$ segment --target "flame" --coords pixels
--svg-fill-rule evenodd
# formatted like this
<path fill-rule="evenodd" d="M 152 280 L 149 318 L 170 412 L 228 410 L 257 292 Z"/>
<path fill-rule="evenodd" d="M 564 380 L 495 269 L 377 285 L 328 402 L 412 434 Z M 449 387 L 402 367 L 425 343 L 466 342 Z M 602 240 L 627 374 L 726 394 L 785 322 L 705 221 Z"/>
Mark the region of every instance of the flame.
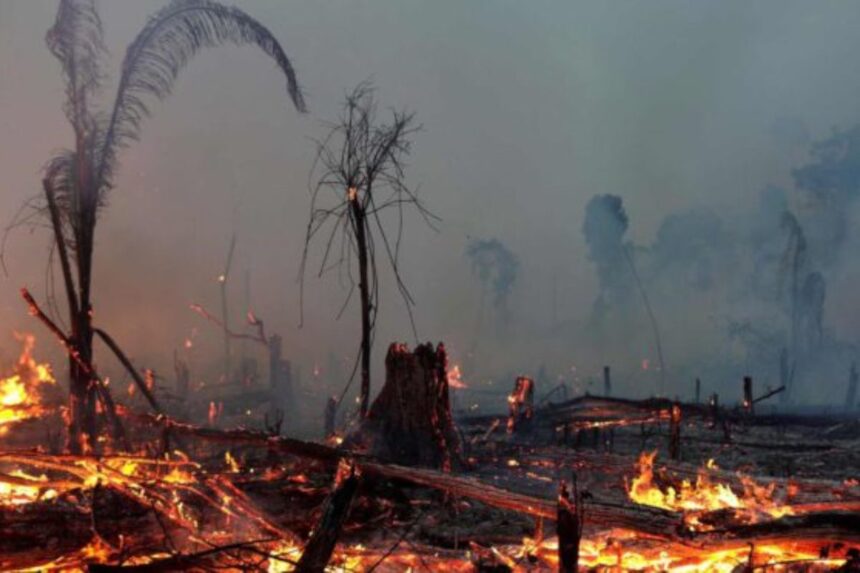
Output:
<path fill-rule="evenodd" d="M 713 482 L 708 471 L 717 469 L 713 460 L 709 460 L 704 468 L 699 470 L 695 483 L 683 479 L 678 488 L 670 485 L 662 489 L 654 482 L 654 462 L 657 452 L 642 452 L 638 462 L 639 474 L 633 478 L 628 487 L 628 494 L 631 500 L 637 503 L 684 513 L 686 522 L 692 527 L 700 529 L 704 527 L 698 519 L 700 514 L 712 511 L 728 509 L 736 510 L 737 517 L 748 523 L 758 522 L 763 518 L 777 518 L 792 514 L 792 507 L 773 501 L 775 484 L 764 486 L 759 484 L 747 476 L 739 475 L 743 490 L 742 494 L 738 494 L 727 484 Z"/>
<path fill-rule="evenodd" d="M 11 423 L 38 416 L 43 412 L 41 388 L 45 384 L 52 385 L 56 383 L 49 365 L 36 362 L 32 355 L 35 344 L 35 337 L 28 334 L 15 336 L 24 344 L 21 353 L 14 367 L 14 373 L 0 380 L 0 436 L 5 435 L 9 430 Z"/>
<path fill-rule="evenodd" d="M 450 388 L 459 389 L 463 389 L 468 388 L 468 384 L 462 380 L 461 370 L 460 369 L 459 364 L 455 364 L 454 366 L 447 371 L 447 381 Z"/>
<path fill-rule="evenodd" d="M 228 450 L 225 454 L 225 463 L 230 469 L 231 473 L 240 473 L 240 468 L 239 464 Z"/>

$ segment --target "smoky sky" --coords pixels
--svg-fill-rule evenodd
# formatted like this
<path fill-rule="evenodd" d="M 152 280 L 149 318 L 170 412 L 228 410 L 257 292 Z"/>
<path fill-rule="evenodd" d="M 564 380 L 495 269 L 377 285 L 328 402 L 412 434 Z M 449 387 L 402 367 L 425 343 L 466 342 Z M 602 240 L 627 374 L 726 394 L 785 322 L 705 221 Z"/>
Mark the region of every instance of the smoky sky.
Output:
<path fill-rule="evenodd" d="M 444 340 L 455 358 L 474 348 L 479 287 L 463 254 L 469 237 L 497 237 L 516 255 L 521 269 L 510 297 L 511 325 L 480 343 L 481 360 L 471 363 L 475 375 L 490 376 L 512 369 L 530 373 L 546 362 L 559 372 L 572 366 L 596 373 L 608 357 L 546 330 L 558 324 L 585 324 L 599 285 L 581 230 L 586 203 L 596 194 L 619 195 L 631 220 L 628 237 L 637 244 L 651 244 L 663 219 L 672 213 L 708 208 L 720 212 L 727 227 L 758 206 L 758 193 L 770 184 L 791 188 L 791 169 L 806 160 L 809 141 L 860 121 L 859 4 L 839 1 L 607 2 L 248 0 L 235 3 L 268 26 L 281 41 L 304 88 L 310 113 L 300 116 L 287 101 L 282 78 L 267 58 L 251 48 L 221 47 L 201 54 L 182 72 L 170 99 L 155 105 L 139 142 L 121 154 L 117 182 L 98 227 L 94 278 L 95 321 L 111 332 L 139 362 L 169 372 L 173 350 L 193 336 L 199 373 L 219 349 L 219 334 L 187 308 L 192 301 L 217 309 L 219 276 L 232 233 L 238 238 L 230 289 L 234 323 L 242 320 L 247 272 L 252 310 L 285 339 L 286 353 L 309 373 L 313 365 L 352 360 L 358 339 L 357 311 L 335 320 L 348 288 L 333 275 L 308 279 L 304 327 L 299 328 L 298 270 L 309 206 L 308 177 L 313 159 L 313 138 L 322 135 L 347 91 L 362 80 L 373 80 L 381 105 L 412 109 L 424 130 L 417 134 L 406 175 L 430 209 L 443 219 L 435 233 L 416 216 L 407 217 L 402 271 L 417 303 L 415 314 L 420 339 Z M 61 109 L 63 89 L 59 67 L 44 45 L 44 34 L 54 19 L 56 1 L 0 0 L 0 210 L 6 222 L 26 199 L 39 192 L 40 169 L 52 151 L 73 143 Z M 8 275 L 0 279 L 0 331 L 33 330 L 54 354 L 56 347 L 26 313 L 17 291 L 25 284 L 43 299 L 49 236 L 44 230 L 19 229 L 10 236 L 6 256 Z M 110 54 L 107 96 L 114 89 L 122 54 L 148 16 L 166 2 L 151 0 L 112 0 L 99 3 Z M 856 341 L 857 307 L 851 294 L 858 267 L 849 265 L 830 288 L 825 312 L 833 329 Z M 376 354 L 392 339 L 414 342 L 408 318 L 385 270 Z M 636 363 L 647 354 L 647 338 L 627 359 Z M 0 343 L 8 357 L 15 343 L 2 333 Z M 673 333 L 666 333 L 664 345 L 672 357 Z"/>

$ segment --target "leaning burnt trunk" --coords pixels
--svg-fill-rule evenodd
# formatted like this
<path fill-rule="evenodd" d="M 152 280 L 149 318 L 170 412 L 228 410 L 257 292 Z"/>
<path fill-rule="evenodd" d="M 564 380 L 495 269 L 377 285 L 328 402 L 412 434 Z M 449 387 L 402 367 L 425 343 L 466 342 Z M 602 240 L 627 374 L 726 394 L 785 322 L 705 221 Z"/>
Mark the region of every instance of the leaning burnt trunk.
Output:
<path fill-rule="evenodd" d="M 406 344 L 392 343 L 385 359 L 386 373 L 385 383 L 370 409 L 358 432 L 349 437 L 348 442 L 366 449 L 378 457 L 401 464 L 439 468 L 447 471 L 460 465 L 460 443 L 451 414 L 447 376 L 447 356 L 444 345 L 440 343 L 435 349 L 431 343 L 420 345 L 412 353 Z"/>

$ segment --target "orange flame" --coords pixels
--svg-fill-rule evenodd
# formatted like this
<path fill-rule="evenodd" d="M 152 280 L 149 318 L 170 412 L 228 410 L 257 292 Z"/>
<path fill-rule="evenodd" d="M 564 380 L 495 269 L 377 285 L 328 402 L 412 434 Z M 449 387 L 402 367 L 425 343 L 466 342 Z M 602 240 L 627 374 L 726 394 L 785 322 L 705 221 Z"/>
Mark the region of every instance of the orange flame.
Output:
<path fill-rule="evenodd" d="M 639 473 L 628 486 L 628 494 L 631 500 L 637 503 L 684 513 L 686 522 L 692 527 L 703 528 L 698 518 L 702 513 L 726 509 L 734 510 L 737 517 L 748 523 L 758 522 L 763 518 L 777 518 L 792 514 L 792 507 L 777 502 L 773 499 L 775 484 L 764 486 L 757 483 L 750 477 L 738 475 L 744 490 L 739 495 L 727 484 L 713 482 L 707 471 L 717 469 L 713 460 L 709 460 L 705 467 L 699 470 L 695 483 L 682 479 L 679 487 L 667 486 L 663 489 L 654 483 L 654 461 L 657 451 L 648 453 L 643 451 L 638 461 Z"/>
<path fill-rule="evenodd" d="M 35 345 L 35 337 L 29 334 L 16 337 L 24 343 L 21 353 L 14 367 L 14 373 L 7 377 L 0 379 L 0 436 L 7 434 L 11 423 L 38 416 L 45 410 L 42 406 L 41 386 L 56 383 L 49 365 L 37 363 L 31 354 Z"/>

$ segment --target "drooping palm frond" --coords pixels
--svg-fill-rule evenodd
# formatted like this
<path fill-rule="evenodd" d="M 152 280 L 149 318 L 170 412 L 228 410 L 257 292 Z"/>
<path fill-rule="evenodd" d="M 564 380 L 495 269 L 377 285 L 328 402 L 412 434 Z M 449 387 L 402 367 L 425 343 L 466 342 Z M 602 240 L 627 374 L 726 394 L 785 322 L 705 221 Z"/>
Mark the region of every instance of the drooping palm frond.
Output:
<path fill-rule="evenodd" d="M 175 0 L 151 18 L 129 47 L 124 60 L 116 100 L 105 130 L 98 161 L 97 183 L 101 193 L 109 189 L 116 155 L 119 149 L 137 139 L 143 119 L 149 115 L 150 100 L 162 100 L 169 94 L 180 71 L 194 55 L 204 48 L 231 43 L 237 45 L 256 45 L 272 58 L 286 77 L 288 94 L 299 111 L 305 111 L 305 103 L 292 66 L 279 42 L 265 26 L 238 8 L 228 7 L 212 0 Z"/>
<path fill-rule="evenodd" d="M 61 63 L 65 82 L 66 100 L 64 111 L 77 133 L 92 127 L 93 118 L 89 108 L 90 101 L 101 85 L 102 75 L 100 68 L 101 58 L 105 52 L 101 21 L 94 4 L 94 0 L 61 0 L 54 25 L 49 30 L 46 36 L 46 42 L 50 50 Z"/>

